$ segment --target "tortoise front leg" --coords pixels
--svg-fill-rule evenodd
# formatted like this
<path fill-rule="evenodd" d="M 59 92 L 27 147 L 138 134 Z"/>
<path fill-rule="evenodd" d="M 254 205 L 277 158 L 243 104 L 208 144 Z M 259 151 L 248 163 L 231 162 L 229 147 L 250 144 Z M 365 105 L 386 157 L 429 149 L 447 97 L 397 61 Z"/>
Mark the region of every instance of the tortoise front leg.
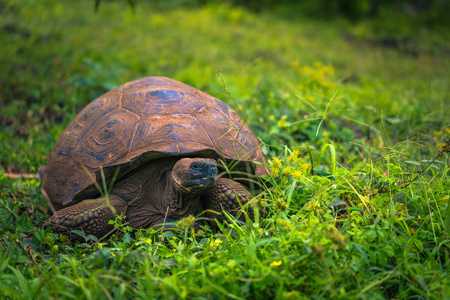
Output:
<path fill-rule="evenodd" d="M 109 195 L 109 204 L 114 208 L 115 212 L 114 214 L 104 198 L 92 199 L 88 199 L 69 207 L 57 211 L 48 221 L 50 227 L 55 233 L 66 234 L 70 236 L 72 240 L 79 240 L 81 239 L 69 233 L 73 230 L 81 230 L 87 235 L 93 235 L 99 238 L 101 238 L 113 229 L 113 225 L 108 224 L 109 220 L 114 220 L 116 215 L 125 214 L 127 203 L 121 198 L 114 195 Z"/>
<path fill-rule="evenodd" d="M 248 203 L 252 196 L 248 190 L 238 182 L 224 178 L 219 178 L 216 183 L 213 189 L 206 194 L 205 203 L 205 209 L 210 209 L 220 213 L 224 210 L 225 211 L 236 217 L 239 211 L 241 211 L 242 207 Z M 225 220 L 224 214 L 218 215 L 212 213 L 208 213 L 207 216 L 221 221 Z M 253 218 L 253 211 L 251 208 L 246 211 L 252 220 Z M 244 215 L 239 219 L 245 220 Z"/>

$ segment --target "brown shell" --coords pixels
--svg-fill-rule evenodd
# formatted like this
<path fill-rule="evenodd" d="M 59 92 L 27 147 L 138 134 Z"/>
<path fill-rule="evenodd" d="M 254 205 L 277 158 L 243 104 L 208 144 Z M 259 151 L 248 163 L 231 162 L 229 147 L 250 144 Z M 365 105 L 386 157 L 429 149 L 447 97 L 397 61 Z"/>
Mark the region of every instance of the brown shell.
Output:
<path fill-rule="evenodd" d="M 219 158 L 242 161 L 265 162 L 258 139 L 245 123 L 228 105 L 213 97 L 192 87 L 172 79 L 161 77 L 148 77 L 129 82 L 109 92 L 93 101 L 80 112 L 64 131 L 56 143 L 50 155 L 43 180 L 41 190 L 54 210 L 58 210 L 87 198 L 95 196 L 98 192 L 94 185 L 94 178 L 102 187 L 101 170 L 105 173 L 107 183 L 111 180 L 118 165 L 120 167 L 118 177 L 123 176 L 137 167 L 159 157 L 174 156 L 190 156 Z M 256 164 L 256 175 L 268 174 L 261 164 Z"/>

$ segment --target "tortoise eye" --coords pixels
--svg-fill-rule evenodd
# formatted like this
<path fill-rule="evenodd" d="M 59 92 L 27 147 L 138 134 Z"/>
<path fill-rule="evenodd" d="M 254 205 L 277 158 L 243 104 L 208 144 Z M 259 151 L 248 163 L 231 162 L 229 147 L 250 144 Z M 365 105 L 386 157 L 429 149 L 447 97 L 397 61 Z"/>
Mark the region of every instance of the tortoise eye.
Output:
<path fill-rule="evenodd" d="M 200 171 L 202 168 L 201 164 L 197 163 L 192 163 L 194 164 L 191 164 L 190 168 L 194 171 Z"/>

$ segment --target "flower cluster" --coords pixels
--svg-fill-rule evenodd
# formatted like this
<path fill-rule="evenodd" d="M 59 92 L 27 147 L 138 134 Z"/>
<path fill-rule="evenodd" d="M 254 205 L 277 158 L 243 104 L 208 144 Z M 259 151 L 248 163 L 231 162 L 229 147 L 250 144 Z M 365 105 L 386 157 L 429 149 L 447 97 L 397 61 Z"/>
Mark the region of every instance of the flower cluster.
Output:
<path fill-rule="evenodd" d="M 288 161 L 293 162 L 291 163 L 295 163 L 297 160 L 299 156 L 299 151 L 300 150 L 296 149 L 292 151 L 292 154 L 287 157 Z"/>
<path fill-rule="evenodd" d="M 316 85 L 323 88 L 332 88 L 336 85 L 332 79 L 332 75 L 333 77 L 335 71 L 333 67 L 328 65 L 324 65 L 319 62 L 315 62 L 312 67 L 307 65 L 302 67 L 298 61 L 293 61 L 295 62 L 291 62 L 291 67 L 302 75 L 306 77 L 309 83 Z"/>
<path fill-rule="evenodd" d="M 281 174 L 283 178 L 287 178 L 300 180 L 304 177 L 308 170 L 312 165 L 308 163 L 301 163 L 301 159 L 299 156 L 299 150 L 295 149 L 286 159 L 285 163 L 276 157 L 273 158 L 270 166 L 272 171 L 272 176 L 276 177 Z"/>
<path fill-rule="evenodd" d="M 441 145 L 441 147 L 440 147 L 442 152 L 445 153 L 445 152 L 449 153 L 450 151 L 450 137 L 448 140 Z"/>
<path fill-rule="evenodd" d="M 441 131 L 434 131 L 434 139 L 437 143 L 437 146 L 438 148 L 441 152 L 441 154 L 450 152 L 450 136 L 449 138 L 450 132 L 450 125 L 447 125 L 444 129 L 444 133 Z"/>
<path fill-rule="evenodd" d="M 328 232 L 330 240 L 334 243 L 333 248 L 335 250 L 339 249 L 344 250 L 347 248 L 347 237 L 345 236 L 337 230 L 334 226 L 330 226 L 328 230 Z"/>
<path fill-rule="evenodd" d="M 210 240 L 210 244 L 209 244 L 211 248 L 215 250 L 218 247 L 223 243 L 223 241 L 219 239 L 214 239 L 216 240 Z"/>
<path fill-rule="evenodd" d="M 280 172 L 280 170 L 282 166 L 282 162 L 276 157 L 275 156 L 272 160 L 271 166 L 271 171 L 273 176 L 278 176 Z"/>
<path fill-rule="evenodd" d="M 188 216 L 181 219 L 176 223 L 176 227 L 183 229 L 187 229 L 191 227 L 195 224 L 195 217 L 191 215 Z"/>
<path fill-rule="evenodd" d="M 288 204 L 283 199 L 277 198 L 275 201 L 275 205 L 278 210 L 283 210 L 288 208 Z"/>
<path fill-rule="evenodd" d="M 281 230 L 289 231 L 292 230 L 292 226 L 289 221 L 282 219 L 280 219 L 280 218 L 276 220 L 277 225 L 278 225 Z"/>

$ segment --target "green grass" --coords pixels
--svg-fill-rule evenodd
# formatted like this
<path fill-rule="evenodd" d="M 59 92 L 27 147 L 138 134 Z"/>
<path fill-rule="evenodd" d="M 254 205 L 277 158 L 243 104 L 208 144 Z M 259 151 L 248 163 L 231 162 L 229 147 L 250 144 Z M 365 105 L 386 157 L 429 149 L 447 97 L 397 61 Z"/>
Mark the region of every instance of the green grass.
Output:
<path fill-rule="evenodd" d="M 450 297 L 449 261 L 450 199 L 449 159 L 447 153 L 428 165 L 449 138 L 450 61 L 447 56 L 449 31 L 411 25 L 403 17 L 398 23 L 373 20 L 350 23 L 342 19 L 314 20 L 302 16 L 286 18 L 268 11 L 256 13 L 235 6 L 215 5 L 139 4 L 133 14 L 125 1 L 102 2 L 98 13 L 94 13 L 94 1 L 3 1 L 0 17 L 1 70 L 0 109 L 0 298 L 122 298 L 307 299 L 386 299 L 444 299 Z M 208 92 L 235 108 L 265 144 L 272 168 L 271 185 L 256 200 L 267 216 L 244 225 L 231 220 L 216 231 L 206 226 L 194 233 L 190 228 L 163 234 L 151 229 L 132 233 L 117 220 L 119 231 L 112 240 L 74 244 L 42 227 L 50 215 L 36 179 L 11 179 L 6 173 L 37 173 L 37 167 L 44 165 L 54 143 L 65 127 L 87 103 L 118 85 L 143 76 L 168 76 Z M 372 41 L 387 37 L 393 38 L 414 37 L 405 49 L 394 49 Z"/>

